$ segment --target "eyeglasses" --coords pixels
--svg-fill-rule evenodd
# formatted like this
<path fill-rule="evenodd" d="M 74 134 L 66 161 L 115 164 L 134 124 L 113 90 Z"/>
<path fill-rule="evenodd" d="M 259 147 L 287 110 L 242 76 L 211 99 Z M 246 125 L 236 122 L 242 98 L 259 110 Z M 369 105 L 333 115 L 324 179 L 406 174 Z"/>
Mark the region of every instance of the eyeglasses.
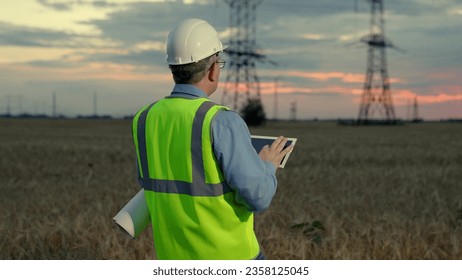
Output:
<path fill-rule="evenodd" d="M 220 69 L 224 68 L 224 67 L 226 63 L 226 61 L 222 60 L 217 60 L 216 62 L 218 65 Z"/>

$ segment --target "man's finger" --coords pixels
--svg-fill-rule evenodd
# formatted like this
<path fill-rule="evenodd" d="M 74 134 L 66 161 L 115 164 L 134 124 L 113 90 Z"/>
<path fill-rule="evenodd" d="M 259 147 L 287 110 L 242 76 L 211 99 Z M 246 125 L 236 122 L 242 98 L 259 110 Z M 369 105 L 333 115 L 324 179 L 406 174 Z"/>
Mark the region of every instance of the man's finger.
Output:
<path fill-rule="evenodd" d="M 279 136 L 272 144 L 270 148 L 271 148 L 279 152 L 282 151 L 284 147 L 288 140 L 288 139 L 282 136 Z"/>
<path fill-rule="evenodd" d="M 293 150 L 294 146 L 293 144 L 290 145 L 286 147 L 288 148 L 285 148 L 285 149 L 281 151 L 281 155 L 282 154 L 286 155 L 287 154 Z"/>
<path fill-rule="evenodd" d="M 284 138 L 283 136 L 279 136 L 278 138 L 273 141 L 273 143 L 272 143 L 270 148 L 275 149 Z"/>
<path fill-rule="evenodd" d="M 288 139 L 287 138 L 283 138 L 281 142 L 280 142 L 276 148 L 277 151 L 281 152 L 284 148 L 286 144 L 288 141 Z"/>

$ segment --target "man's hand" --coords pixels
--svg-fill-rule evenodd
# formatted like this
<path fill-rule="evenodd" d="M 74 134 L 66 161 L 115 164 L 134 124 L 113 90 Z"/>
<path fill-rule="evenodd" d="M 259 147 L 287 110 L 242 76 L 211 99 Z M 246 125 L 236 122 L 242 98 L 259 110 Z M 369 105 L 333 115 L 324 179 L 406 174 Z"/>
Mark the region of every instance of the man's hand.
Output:
<path fill-rule="evenodd" d="M 293 145 L 291 145 L 284 149 L 286 143 L 287 143 L 288 139 L 282 136 L 280 136 L 269 146 L 270 145 L 265 145 L 259 153 L 259 155 L 262 160 L 271 162 L 274 166 L 276 170 L 279 166 L 281 162 L 285 155 L 286 155 L 293 149 Z"/>

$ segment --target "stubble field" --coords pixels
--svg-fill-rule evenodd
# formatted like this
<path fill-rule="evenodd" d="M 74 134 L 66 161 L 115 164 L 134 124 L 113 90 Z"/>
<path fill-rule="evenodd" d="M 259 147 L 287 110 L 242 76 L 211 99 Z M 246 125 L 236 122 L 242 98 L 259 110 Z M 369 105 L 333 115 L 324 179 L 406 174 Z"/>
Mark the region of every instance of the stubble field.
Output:
<path fill-rule="evenodd" d="M 268 259 L 462 259 L 462 124 L 425 123 L 391 127 L 382 126 L 360 127 L 338 126 L 334 123 L 322 122 L 278 122 L 259 128 L 250 128 L 253 134 L 298 137 L 297 145 L 285 169 L 277 171 L 279 185 L 270 209 L 256 215 L 255 224 L 257 236 Z M 112 217 L 137 192 L 135 159 L 129 120 L 14 120 L 0 119 L 0 259 L 155 259 L 150 230 L 146 230 L 138 239 L 132 240 L 113 224 Z"/>

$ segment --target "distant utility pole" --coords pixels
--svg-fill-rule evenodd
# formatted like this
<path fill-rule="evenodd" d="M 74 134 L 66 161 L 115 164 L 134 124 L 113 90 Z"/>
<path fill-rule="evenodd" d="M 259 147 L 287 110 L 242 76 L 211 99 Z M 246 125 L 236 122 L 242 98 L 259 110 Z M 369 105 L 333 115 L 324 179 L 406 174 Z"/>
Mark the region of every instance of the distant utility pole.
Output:
<path fill-rule="evenodd" d="M 279 77 L 276 77 L 274 80 L 274 120 L 277 120 L 278 118 L 278 102 L 277 98 L 278 90 L 278 83 Z"/>
<path fill-rule="evenodd" d="M 95 118 L 97 115 L 97 95 L 96 91 L 94 91 L 93 98 L 93 103 L 94 107 L 93 105 L 94 112 L 93 114 Z"/>
<path fill-rule="evenodd" d="M 11 114 L 11 96 L 9 95 L 7 95 L 7 115 L 10 116 Z"/>
<path fill-rule="evenodd" d="M 383 4 L 383 0 L 369 0 L 371 3 L 371 14 L 369 34 L 361 38 L 361 42 L 368 44 L 368 55 L 366 76 L 363 90 L 358 118 L 358 123 L 367 123 L 376 110 L 384 117 L 386 122 L 395 123 L 395 112 L 392 101 L 390 88 L 390 84 L 387 67 L 385 51 L 387 47 L 395 47 L 389 40 L 385 38 L 384 29 Z"/>
<path fill-rule="evenodd" d="M 56 105 L 57 107 L 56 100 L 56 94 L 57 93 L 53 92 L 52 97 L 52 117 L 55 118 L 57 117 L 57 110 Z"/>
<path fill-rule="evenodd" d="M 293 101 L 291 104 L 291 110 L 290 108 L 291 115 L 290 119 L 293 121 L 297 120 L 296 119 L 296 113 L 297 109 L 296 105 L 297 105 L 296 101 Z"/>
<path fill-rule="evenodd" d="M 18 98 L 18 107 L 19 109 L 18 114 L 23 114 L 24 112 L 22 106 L 23 96 L 19 95 Z"/>
<path fill-rule="evenodd" d="M 410 113 L 411 108 L 410 110 L 410 108 L 411 106 L 409 98 L 407 99 L 406 112 L 406 120 L 409 121 L 411 120 Z"/>
<path fill-rule="evenodd" d="M 414 98 L 413 111 L 413 121 L 415 122 L 420 120 L 418 110 L 418 106 L 417 97 Z"/>
<path fill-rule="evenodd" d="M 239 109 L 251 99 L 255 99 L 260 100 L 260 90 L 259 79 L 256 72 L 256 63 L 257 59 L 262 59 L 264 56 L 256 52 L 256 8 L 263 0 L 223 0 L 230 6 L 230 15 L 229 26 L 231 33 L 229 42 L 229 46 L 225 51 L 230 59 L 226 80 L 222 97 L 222 104 L 231 107 L 236 111 Z"/>

